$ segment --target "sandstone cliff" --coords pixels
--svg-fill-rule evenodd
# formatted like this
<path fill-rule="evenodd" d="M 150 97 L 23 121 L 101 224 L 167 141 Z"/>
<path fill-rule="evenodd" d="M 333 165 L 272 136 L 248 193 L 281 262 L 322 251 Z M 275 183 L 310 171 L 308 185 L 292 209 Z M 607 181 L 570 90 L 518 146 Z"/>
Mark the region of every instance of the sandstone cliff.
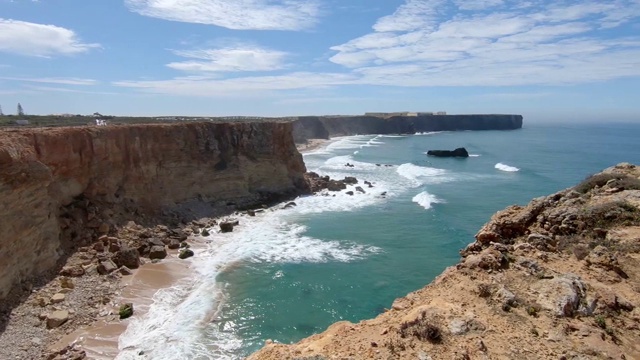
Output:
<path fill-rule="evenodd" d="M 306 189 L 303 177 L 305 166 L 292 138 L 292 124 L 283 122 L 227 123 L 209 123 L 190 123 L 96 127 L 48 128 L 0 131 L 0 289 L 0 299 L 6 296 L 14 284 L 54 268 L 58 260 L 73 248 L 94 240 L 86 237 L 108 232 L 118 220 L 118 212 L 123 209 L 134 215 L 174 208 L 182 203 L 194 200 L 209 204 L 218 201 L 233 201 L 248 205 L 296 194 Z"/>
<path fill-rule="evenodd" d="M 344 136 L 360 134 L 414 134 L 418 132 L 445 131 L 470 130 L 509 130 L 522 128 L 523 120 L 522 115 L 425 115 L 416 117 L 404 116 L 396 116 L 388 118 L 383 118 L 371 116 L 328 116 L 320 117 L 314 116 L 300 117 L 294 124 L 294 138 L 296 142 L 301 143 L 312 138 L 328 139 L 333 136 Z"/>
<path fill-rule="evenodd" d="M 250 359 L 523 359 L 640 359 L 640 203 L 640 168 L 629 164 L 620 164 L 588 179 L 576 187 L 531 201 L 527 206 L 513 206 L 495 214 L 476 236 L 476 241 L 460 252 L 463 258 L 457 265 L 449 268 L 429 285 L 395 301 L 389 310 L 374 319 L 354 324 L 347 322 L 336 323 L 323 332 L 291 345 L 283 345 L 270 342 Z"/>

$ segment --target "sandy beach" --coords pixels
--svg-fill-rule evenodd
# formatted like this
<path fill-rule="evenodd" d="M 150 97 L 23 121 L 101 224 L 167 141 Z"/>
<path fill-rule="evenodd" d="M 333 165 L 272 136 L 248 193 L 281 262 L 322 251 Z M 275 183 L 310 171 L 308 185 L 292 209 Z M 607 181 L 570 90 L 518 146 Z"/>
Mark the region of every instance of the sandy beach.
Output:
<path fill-rule="evenodd" d="M 177 258 L 178 250 L 170 250 L 168 258 L 156 263 L 146 263 L 138 269 L 134 270 L 132 275 L 123 277 L 120 283 L 120 289 L 116 304 L 134 303 L 134 317 L 144 316 L 153 303 L 153 299 L 158 290 L 171 287 L 181 280 L 191 275 L 191 260 L 181 260 Z M 62 348 L 72 343 L 86 351 L 87 357 L 93 359 L 114 359 L 119 353 L 119 338 L 126 330 L 130 320 L 120 320 L 117 314 L 119 308 L 106 306 L 101 311 L 102 316 L 89 326 L 80 328 L 64 337 L 53 347 Z M 302 153 L 310 153 L 328 144 L 330 139 L 309 139 L 306 143 L 297 145 L 297 149 Z M 207 245 L 198 235 L 189 237 L 188 242 L 195 251 L 206 249 Z"/>

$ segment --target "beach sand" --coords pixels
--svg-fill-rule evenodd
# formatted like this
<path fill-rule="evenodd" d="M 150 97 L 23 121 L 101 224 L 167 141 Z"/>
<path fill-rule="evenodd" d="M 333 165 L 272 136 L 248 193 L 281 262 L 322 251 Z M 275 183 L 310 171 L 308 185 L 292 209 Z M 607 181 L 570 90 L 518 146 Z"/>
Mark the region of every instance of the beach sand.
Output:
<path fill-rule="evenodd" d="M 180 280 L 192 274 L 191 267 L 191 261 L 177 259 L 178 250 L 168 250 L 168 258 L 158 263 L 148 263 L 135 270 L 132 275 L 123 277 L 121 282 L 122 288 L 116 304 L 124 304 L 129 302 L 134 304 L 134 316 L 141 316 L 146 313 L 153 302 L 153 296 L 160 289 L 171 287 Z M 89 359 L 113 359 L 119 354 L 118 341 L 120 335 L 124 333 L 130 320 L 119 320 L 117 307 L 106 306 L 101 312 L 108 312 L 112 314 L 104 316 L 88 327 L 81 328 L 64 337 L 58 342 L 57 346 L 62 347 L 74 342 L 82 347 L 86 352 Z M 194 250 L 205 247 L 204 241 L 189 239 L 189 243 Z"/>
<path fill-rule="evenodd" d="M 296 146 L 299 152 L 304 153 L 308 153 L 326 145 L 327 143 L 331 141 L 332 140 L 326 139 L 308 139 L 306 143 L 302 144 L 296 144 Z"/>
<path fill-rule="evenodd" d="M 177 259 L 178 250 L 168 250 L 168 258 L 158 263 L 148 263 L 135 270 L 132 275 L 123 277 L 121 283 L 122 289 L 116 301 L 118 305 L 130 302 L 134 304 L 134 317 L 144 315 L 152 304 L 154 295 L 158 290 L 175 285 L 178 281 L 191 275 L 191 261 Z M 57 343 L 55 347 L 62 347 L 74 342 L 82 347 L 86 352 L 89 359 L 114 359 L 119 353 L 118 342 L 119 338 L 126 330 L 129 320 L 119 320 L 117 307 L 105 306 L 101 312 L 110 314 L 97 319 L 95 323 L 87 327 L 81 328 L 67 335 Z M 304 144 L 298 144 L 297 149 L 302 153 L 310 153 L 328 144 L 332 140 L 326 139 L 310 139 Z M 188 242 L 194 250 L 206 248 L 205 240 L 189 238 Z"/>

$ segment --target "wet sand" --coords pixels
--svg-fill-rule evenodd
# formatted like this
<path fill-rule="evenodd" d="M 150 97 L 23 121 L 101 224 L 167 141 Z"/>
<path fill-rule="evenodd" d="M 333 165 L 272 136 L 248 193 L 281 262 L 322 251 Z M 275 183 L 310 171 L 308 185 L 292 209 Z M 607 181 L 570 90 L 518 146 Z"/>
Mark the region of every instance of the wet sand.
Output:
<path fill-rule="evenodd" d="M 149 263 L 143 265 L 138 269 L 134 270 L 133 275 L 123 277 L 121 283 L 122 289 L 116 300 L 118 305 L 130 302 L 134 304 L 134 318 L 145 314 L 153 302 L 153 296 L 158 290 L 173 286 L 180 280 L 192 274 L 190 260 L 181 260 L 177 258 L 178 250 L 168 250 L 168 257 L 157 264 Z M 81 328 L 61 339 L 55 346 L 63 346 L 74 342 L 82 346 L 90 359 L 114 359 L 119 353 L 118 342 L 119 338 L 126 330 L 129 320 L 118 320 L 118 307 L 112 307 L 107 305 L 101 309 L 101 313 L 109 312 L 112 314 L 98 318 L 95 323 L 87 327 Z M 309 153 L 328 144 L 332 140 L 324 139 L 310 139 L 304 144 L 298 144 L 297 148 L 302 153 Z M 197 257 L 197 250 L 208 248 L 203 239 L 191 239 L 187 241 L 196 252 Z"/>
<path fill-rule="evenodd" d="M 122 277 L 122 289 L 117 299 L 117 304 L 123 304 L 129 302 L 134 303 L 134 317 L 144 315 L 153 302 L 153 296 L 159 289 L 171 287 L 180 280 L 192 274 L 191 267 L 191 261 L 177 259 L 178 250 L 168 250 L 168 258 L 158 263 L 148 263 L 135 270 L 132 275 Z M 61 339 L 58 344 L 63 347 L 67 344 L 74 342 L 81 345 L 90 359 L 113 359 L 119 354 L 118 341 L 120 335 L 124 333 L 130 320 L 119 320 L 118 313 L 118 307 L 111 307 L 107 305 L 100 312 L 110 312 L 114 315 L 108 315 L 100 318 L 89 327 L 81 328 Z M 194 250 L 205 247 L 204 242 L 188 240 Z"/>

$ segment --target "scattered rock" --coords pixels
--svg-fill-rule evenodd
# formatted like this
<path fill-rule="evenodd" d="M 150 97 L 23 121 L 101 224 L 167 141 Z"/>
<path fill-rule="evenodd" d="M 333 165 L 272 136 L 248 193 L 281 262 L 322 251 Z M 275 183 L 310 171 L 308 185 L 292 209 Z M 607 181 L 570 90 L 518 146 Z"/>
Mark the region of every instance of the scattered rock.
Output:
<path fill-rule="evenodd" d="M 181 244 L 181 242 L 180 241 L 176 239 L 172 239 L 170 243 L 166 246 L 170 249 L 174 250 L 180 248 Z"/>
<path fill-rule="evenodd" d="M 153 260 L 156 259 L 162 259 L 166 258 L 167 254 L 167 252 L 164 245 L 162 246 L 152 246 L 149 253 L 149 259 Z"/>
<path fill-rule="evenodd" d="M 120 319 L 124 319 L 128 318 L 132 316 L 134 311 L 132 303 L 126 303 L 122 305 L 121 305 L 119 309 L 119 317 Z"/>
<path fill-rule="evenodd" d="M 65 296 L 65 295 L 61 293 L 57 293 L 51 297 L 50 302 L 53 304 L 60 303 L 64 301 L 66 297 Z"/>
<path fill-rule="evenodd" d="M 352 196 L 354 195 L 354 192 L 352 191 L 347 191 L 346 194 Z"/>
<path fill-rule="evenodd" d="M 364 194 L 366 193 L 364 189 L 362 187 L 358 186 L 355 189 L 356 191 Z"/>
<path fill-rule="evenodd" d="M 346 184 L 353 185 L 358 183 L 358 180 L 354 177 L 346 177 L 341 181 Z"/>
<path fill-rule="evenodd" d="M 85 274 L 85 271 L 83 267 L 79 265 L 73 265 L 71 266 L 67 266 L 63 267 L 59 274 L 63 276 L 74 277 L 79 277 Z"/>
<path fill-rule="evenodd" d="M 194 252 L 190 249 L 186 248 L 180 251 L 179 256 L 180 259 L 185 259 L 194 256 Z"/>
<path fill-rule="evenodd" d="M 224 221 L 226 222 L 222 222 L 219 224 L 220 230 L 223 234 L 224 233 L 232 232 L 234 227 L 234 222 L 230 221 Z"/>
<path fill-rule="evenodd" d="M 205 237 L 211 236 L 210 235 L 210 233 L 208 229 L 207 228 L 203 228 L 201 232 L 201 235 Z"/>
<path fill-rule="evenodd" d="M 114 262 L 110 260 L 101 261 L 97 268 L 98 273 L 102 275 L 105 275 L 110 273 L 118 269 L 118 268 Z"/>
<path fill-rule="evenodd" d="M 126 247 L 122 247 L 115 255 L 113 258 L 114 263 L 119 267 L 125 266 L 131 269 L 137 269 L 140 265 L 140 256 L 137 250 L 132 248 Z"/>
<path fill-rule="evenodd" d="M 47 328 L 51 329 L 56 328 L 68 321 L 69 317 L 69 312 L 66 310 L 59 310 L 51 313 L 52 314 L 47 315 L 46 322 Z"/>
<path fill-rule="evenodd" d="M 119 268 L 119 272 L 123 275 L 127 276 L 128 275 L 132 275 L 133 273 L 133 271 L 129 268 L 126 266 L 122 266 Z"/>

